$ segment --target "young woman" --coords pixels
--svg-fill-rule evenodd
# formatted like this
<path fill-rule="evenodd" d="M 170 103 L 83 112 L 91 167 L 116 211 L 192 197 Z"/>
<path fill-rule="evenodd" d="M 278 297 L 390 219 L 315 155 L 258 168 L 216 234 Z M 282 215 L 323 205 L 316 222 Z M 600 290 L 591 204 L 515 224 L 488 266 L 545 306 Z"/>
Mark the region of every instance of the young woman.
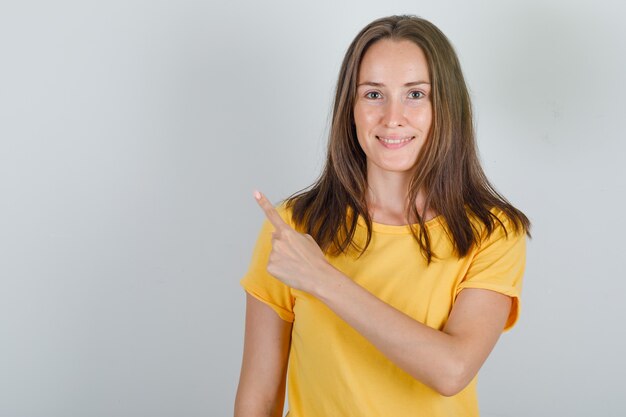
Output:
<path fill-rule="evenodd" d="M 444 34 L 428 21 L 412 16 L 393 16 L 373 21 L 358 34 L 346 53 L 338 79 L 326 165 L 320 178 L 309 188 L 290 197 L 276 209 L 260 192 L 254 195 L 267 217 L 260 233 L 249 270 L 241 282 L 247 293 L 247 306 L 244 355 L 235 408 L 235 416 L 281 416 L 287 384 L 290 417 L 381 416 L 477 416 L 476 375 L 502 333 L 512 327 L 517 319 L 529 220 L 492 188 L 481 168 L 475 144 L 469 96 L 455 52 Z"/>

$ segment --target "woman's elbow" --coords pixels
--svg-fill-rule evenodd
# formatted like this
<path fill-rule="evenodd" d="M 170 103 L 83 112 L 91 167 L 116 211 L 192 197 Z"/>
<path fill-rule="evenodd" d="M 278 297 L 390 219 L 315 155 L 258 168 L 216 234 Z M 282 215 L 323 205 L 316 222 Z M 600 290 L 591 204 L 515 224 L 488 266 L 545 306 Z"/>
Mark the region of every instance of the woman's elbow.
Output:
<path fill-rule="evenodd" d="M 441 396 L 450 397 L 456 395 L 466 388 L 475 376 L 475 372 L 469 369 L 468 365 L 463 361 L 457 361 L 449 363 L 446 370 L 438 374 L 435 380 L 432 388 L 436 390 Z"/>
<path fill-rule="evenodd" d="M 442 384 L 434 389 L 441 395 L 447 397 L 451 397 L 458 394 L 466 387 L 468 383 L 462 383 L 449 381 L 449 382 Z"/>

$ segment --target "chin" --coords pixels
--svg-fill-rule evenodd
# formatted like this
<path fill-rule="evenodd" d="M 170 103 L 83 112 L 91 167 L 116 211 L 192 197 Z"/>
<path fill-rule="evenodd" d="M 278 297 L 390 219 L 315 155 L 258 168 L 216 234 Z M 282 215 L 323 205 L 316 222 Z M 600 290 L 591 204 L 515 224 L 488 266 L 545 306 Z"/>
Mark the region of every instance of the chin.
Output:
<path fill-rule="evenodd" d="M 406 163 L 384 164 L 382 166 L 385 171 L 400 172 L 412 172 L 415 168 L 415 163 L 413 162 L 408 162 Z"/>

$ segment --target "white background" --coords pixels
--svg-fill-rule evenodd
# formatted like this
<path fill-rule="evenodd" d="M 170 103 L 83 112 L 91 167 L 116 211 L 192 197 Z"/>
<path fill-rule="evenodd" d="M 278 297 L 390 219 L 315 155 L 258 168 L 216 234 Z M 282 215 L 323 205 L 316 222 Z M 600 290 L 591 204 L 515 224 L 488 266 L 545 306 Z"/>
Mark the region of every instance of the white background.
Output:
<path fill-rule="evenodd" d="M 481 372 L 479 394 L 483 416 L 624 416 L 626 411 L 623 395 L 626 345 L 622 321 L 626 317 L 624 255 L 626 177 L 622 163 L 626 152 L 624 129 L 626 113 L 625 7 L 616 1 L 350 1 L 113 1 L 0 2 L 0 416 L 224 416 L 231 415 L 242 351 L 244 294 L 238 283 L 245 271 L 263 217 L 250 194 L 257 187 L 276 202 L 313 182 L 323 163 L 331 98 L 342 55 L 356 33 L 374 18 L 397 13 L 418 14 L 439 26 L 457 48 L 473 98 L 480 151 L 486 171 L 499 190 L 532 219 L 534 240 L 530 241 L 520 323 L 501 340 Z"/>

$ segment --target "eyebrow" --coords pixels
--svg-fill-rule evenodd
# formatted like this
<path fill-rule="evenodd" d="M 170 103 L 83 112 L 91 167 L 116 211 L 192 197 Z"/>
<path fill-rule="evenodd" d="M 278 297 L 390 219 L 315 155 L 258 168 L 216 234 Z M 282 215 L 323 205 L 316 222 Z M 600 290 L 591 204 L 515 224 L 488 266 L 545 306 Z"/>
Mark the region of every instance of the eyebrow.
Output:
<path fill-rule="evenodd" d="M 357 85 L 357 88 L 364 85 L 378 87 L 383 87 L 386 85 L 383 83 L 381 83 L 369 81 L 364 82 Z M 430 85 L 430 83 L 431 82 L 419 80 L 421 81 L 417 81 L 406 83 L 404 85 L 405 87 L 409 87 L 423 84 Z"/>

